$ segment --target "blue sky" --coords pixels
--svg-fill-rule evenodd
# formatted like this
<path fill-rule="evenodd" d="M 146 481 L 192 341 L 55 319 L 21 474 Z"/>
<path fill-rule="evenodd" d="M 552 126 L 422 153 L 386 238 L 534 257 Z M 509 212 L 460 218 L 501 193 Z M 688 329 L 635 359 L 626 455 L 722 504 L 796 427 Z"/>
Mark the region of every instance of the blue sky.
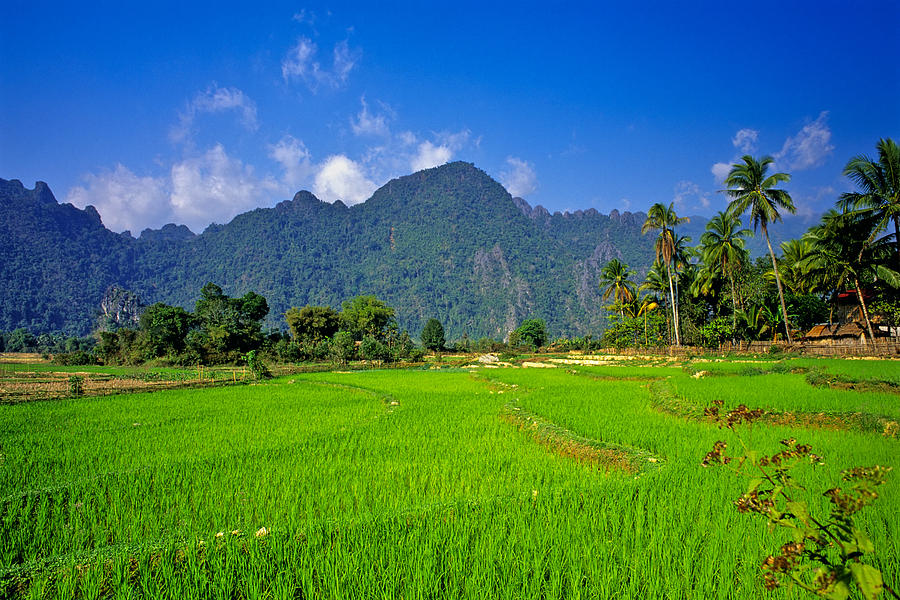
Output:
<path fill-rule="evenodd" d="M 710 214 L 725 207 L 720 181 L 729 164 L 745 153 L 774 155 L 778 169 L 793 174 L 789 189 L 801 214 L 814 218 L 849 187 L 840 170 L 851 156 L 872 153 L 879 137 L 900 138 L 900 4 L 896 2 L 678 3 L 505 3 L 485 7 L 475 3 L 200 3 L 54 3 L 6 1 L 0 48 L 0 178 L 48 182 L 60 201 L 95 205 L 110 229 L 138 231 L 175 221 L 198 231 L 255 207 L 272 205 L 305 188 L 327 201 L 361 202 L 388 179 L 451 160 L 472 161 L 516 194 L 552 210 L 645 210 L 651 203 L 675 201 L 681 214 Z"/>

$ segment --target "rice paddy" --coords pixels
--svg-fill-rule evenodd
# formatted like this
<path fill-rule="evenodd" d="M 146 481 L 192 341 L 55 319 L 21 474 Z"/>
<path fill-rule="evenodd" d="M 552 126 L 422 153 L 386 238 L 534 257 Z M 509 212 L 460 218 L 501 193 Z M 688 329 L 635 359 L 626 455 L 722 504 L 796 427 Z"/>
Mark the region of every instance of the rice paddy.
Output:
<path fill-rule="evenodd" d="M 825 458 L 825 465 L 801 472 L 811 506 L 826 508 L 821 492 L 835 485 L 843 468 L 878 464 L 895 467 L 877 502 L 858 517 L 876 545 L 876 563 L 896 590 L 900 582 L 900 440 L 865 422 L 900 420 L 900 395 L 810 386 L 804 370 L 813 367 L 849 377 L 890 381 L 900 378 L 900 362 L 825 361 L 794 368 L 787 359 L 755 374 L 709 365 L 560 365 L 556 368 L 381 370 L 295 374 L 257 384 L 25 402 L 0 406 L 0 596 L 38 598 L 803 598 L 800 589 L 763 590 L 759 564 L 788 539 L 759 520 L 737 512 L 731 502 L 746 489 L 746 482 L 724 470 L 702 468 L 700 462 L 715 441 L 731 435 L 699 417 L 713 399 L 794 414 L 828 414 L 849 424 L 843 428 L 820 427 L 802 420 L 755 425 L 751 442 L 763 452 L 775 452 L 780 439 L 796 436 Z"/>

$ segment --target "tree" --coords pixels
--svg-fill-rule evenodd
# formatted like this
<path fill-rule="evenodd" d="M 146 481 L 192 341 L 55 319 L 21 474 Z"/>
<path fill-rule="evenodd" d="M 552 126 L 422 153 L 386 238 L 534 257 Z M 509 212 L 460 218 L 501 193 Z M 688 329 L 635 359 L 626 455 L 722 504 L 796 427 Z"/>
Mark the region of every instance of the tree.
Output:
<path fill-rule="evenodd" d="M 219 359 L 224 358 L 224 354 L 236 352 L 243 353 L 256 348 L 262 343 L 262 321 L 268 313 L 269 309 L 266 299 L 262 296 L 251 291 L 239 298 L 232 298 L 224 294 L 220 287 L 210 281 L 201 290 L 201 295 L 195 306 L 195 314 L 200 330 L 191 333 L 189 345 L 209 356 L 219 355 Z"/>
<path fill-rule="evenodd" d="M 738 217 L 749 211 L 755 229 L 760 227 L 766 240 L 771 259 L 783 315 L 788 315 L 775 255 L 768 234 L 768 225 L 782 220 L 779 209 L 786 210 L 792 214 L 797 211 L 787 191 L 775 187 L 780 183 L 790 181 L 790 175 L 783 173 L 775 173 L 767 175 L 768 166 L 774 162 L 770 155 L 758 160 L 749 155 L 745 155 L 740 163 L 734 164 L 725 180 L 728 189 L 724 191 L 732 200 L 727 210 L 728 214 Z M 788 321 L 784 319 L 787 343 L 792 343 Z"/>
<path fill-rule="evenodd" d="M 630 280 L 631 275 L 635 273 L 629 269 L 628 265 L 616 258 L 612 258 L 601 270 L 601 276 L 600 285 L 603 295 L 604 301 L 612 295 L 622 317 L 624 318 L 624 305 L 634 300 L 636 296 L 636 291 L 634 285 Z"/>
<path fill-rule="evenodd" d="M 185 348 L 185 339 L 193 323 L 193 316 L 181 307 L 175 307 L 160 303 L 156 303 L 147 308 L 140 317 L 140 326 L 143 337 L 145 355 L 149 358 L 180 354 Z"/>
<path fill-rule="evenodd" d="M 303 341 L 318 342 L 331 337 L 340 329 L 340 314 L 329 306 L 318 306 L 308 305 L 301 308 L 291 307 L 285 314 L 286 321 L 289 326 L 293 339 L 298 342 Z"/>
<path fill-rule="evenodd" d="M 869 337 L 875 344 L 875 338 L 862 288 L 863 284 L 870 284 L 876 279 L 895 287 L 900 286 L 900 274 L 884 265 L 890 253 L 889 242 L 885 239 L 871 241 L 871 230 L 878 226 L 878 216 L 871 213 L 847 212 L 841 213 L 831 210 L 823 216 L 821 224 L 810 229 L 806 237 L 813 244 L 814 251 L 805 262 L 805 267 L 811 270 L 818 279 L 838 292 L 850 284 L 854 286 Z"/>
<path fill-rule="evenodd" d="M 673 280 L 672 267 L 675 251 L 675 237 L 674 226 L 689 222 L 689 217 L 678 217 L 675 211 L 673 202 L 667 207 L 661 203 L 654 204 L 648 211 L 647 218 L 641 229 L 642 234 L 656 230 L 660 231 L 654 246 L 657 260 L 662 259 L 662 263 L 666 266 L 671 300 L 671 306 L 673 318 L 673 328 L 676 346 L 680 346 L 680 336 L 679 332 L 677 303 Z"/>
<path fill-rule="evenodd" d="M 730 284 L 732 301 L 733 329 L 737 329 L 737 311 L 738 303 L 734 276 L 735 272 L 748 257 L 748 253 L 744 246 L 744 238 L 752 233 L 749 229 L 741 229 L 741 221 L 737 216 L 719 211 L 707 224 L 706 230 L 700 237 L 700 251 L 703 262 L 714 271 L 719 272 L 727 278 Z"/>
<path fill-rule="evenodd" d="M 852 158 L 845 167 L 843 173 L 857 185 L 860 191 L 843 193 L 838 206 L 845 212 L 852 209 L 871 213 L 878 216 L 878 226 L 872 231 L 874 235 L 886 228 L 889 222 L 893 221 L 895 233 L 894 241 L 895 247 L 895 270 L 900 271 L 900 149 L 892 139 L 880 139 L 876 146 L 879 155 L 877 161 L 863 155 Z"/>
<path fill-rule="evenodd" d="M 445 345 L 445 334 L 444 329 L 439 320 L 435 318 L 431 318 L 426 322 L 421 334 L 421 340 L 425 348 L 434 351 L 440 351 Z"/>
<path fill-rule="evenodd" d="M 389 328 L 395 325 L 395 310 L 373 295 L 361 295 L 347 301 L 343 302 L 341 316 L 341 329 L 351 333 L 356 340 L 360 340 L 367 335 L 382 340 L 386 337 Z"/>
<path fill-rule="evenodd" d="M 521 323 L 519 327 L 510 334 L 509 341 L 510 346 L 527 345 L 535 349 L 544 345 L 547 339 L 546 327 L 543 319 L 526 319 Z"/>

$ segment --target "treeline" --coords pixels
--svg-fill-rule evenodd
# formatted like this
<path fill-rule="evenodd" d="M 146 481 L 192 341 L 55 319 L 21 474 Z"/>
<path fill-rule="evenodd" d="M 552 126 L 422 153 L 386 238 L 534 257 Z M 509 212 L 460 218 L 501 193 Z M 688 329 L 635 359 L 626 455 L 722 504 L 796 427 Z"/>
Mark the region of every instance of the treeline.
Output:
<path fill-rule="evenodd" d="M 791 180 L 787 173 L 769 173 L 773 158 L 745 156 L 732 167 L 725 183 L 731 201 L 727 209 L 710 220 L 696 247 L 675 231 L 688 220 L 677 215 L 673 204 L 651 206 L 641 232 L 654 234 L 655 261 L 641 282 L 627 264 L 615 259 L 603 267 L 600 284 L 603 298 L 608 300 L 610 326 L 603 335 L 604 344 L 617 346 L 696 345 L 712 347 L 729 340 L 765 340 L 793 342 L 816 324 L 853 321 L 861 323 L 868 344 L 900 326 L 900 149 L 890 138 L 877 143 L 878 157 L 856 156 L 848 162 L 843 172 L 858 189 L 842 194 L 834 207 L 801 238 L 782 243 L 780 257 L 776 255 L 769 238 L 769 228 L 782 220 L 782 213 L 796 213 L 792 197 L 781 185 Z M 741 218 L 765 239 L 770 255 L 752 262 L 744 241 L 753 234 Z"/>

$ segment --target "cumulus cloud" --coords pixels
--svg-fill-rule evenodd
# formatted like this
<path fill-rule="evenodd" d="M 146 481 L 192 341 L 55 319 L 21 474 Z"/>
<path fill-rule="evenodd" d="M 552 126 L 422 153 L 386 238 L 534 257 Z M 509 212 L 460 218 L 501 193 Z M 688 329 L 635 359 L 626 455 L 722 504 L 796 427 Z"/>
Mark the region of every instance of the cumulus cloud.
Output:
<path fill-rule="evenodd" d="M 198 230 L 209 224 L 211 217 L 222 222 L 230 221 L 236 215 L 264 204 L 262 196 L 272 194 L 278 187 L 275 181 L 270 178 L 257 178 L 252 167 L 235 158 L 229 157 L 220 143 L 202 155 L 176 164 L 171 168 L 171 194 L 170 199 L 174 212 L 179 219 L 193 229 Z"/>
<path fill-rule="evenodd" d="M 442 165 L 450 161 L 456 152 L 463 148 L 468 141 L 471 133 L 467 130 L 454 133 L 442 132 L 434 136 L 434 141 L 426 140 L 418 144 L 417 152 L 410 157 L 409 164 L 413 172 Z"/>
<path fill-rule="evenodd" d="M 779 164 L 790 170 L 803 170 L 820 166 L 835 148 L 830 142 L 831 132 L 827 124 L 828 111 L 822 111 L 814 121 L 806 125 L 794 136 L 789 137 L 785 142 L 783 148 L 774 157 Z"/>
<path fill-rule="evenodd" d="M 757 143 L 759 132 L 755 130 L 747 128 L 745 128 L 738 131 L 732 140 L 732 144 L 739 150 L 745 154 L 753 152 L 757 149 Z"/>
<path fill-rule="evenodd" d="M 165 179 L 146 176 L 140 177 L 119 163 L 114 170 L 102 172 L 98 174 L 88 174 L 83 177 L 84 185 L 72 188 L 67 195 L 66 200 L 81 209 L 91 204 L 98 210 L 106 227 L 115 231 L 133 230 L 138 231 L 150 224 L 160 226 L 171 221 L 173 217 Z"/>
<path fill-rule="evenodd" d="M 756 151 L 759 131 L 748 128 L 744 128 L 737 131 L 731 141 L 733 145 L 739 153 L 734 156 L 729 163 L 721 162 L 714 163 L 710 170 L 714 177 L 716 183 L 722 184 L 730 171 L 733 164 L 739 161 L 741 154 L 749 154 Z"/>
<path fill-rule="evenodd" d="M 379 136 L 384 137 L 390 135 L 388 123 L 388 117 L 383 114 L 374 114 L 369 111 L 365 97 L 361 97 L 361 109 L 355 119 L 351 119 L 351 127 L 355 135 L 360 136 Z"/>
<path fill-rule="evenodd" d="M 130 230 L 137 232 L 146 227 L 158 227 L 169 222 L 183 223 L 197 233 L 214 221 L 227 222 L 240 213 L 266 204 L 279 187 L 276 181 L 270 177 L 256 177 L 253 168 L 230 156 L 220 144 L 202 154 L 174 163 L 166 177 L 139 177 L 122 165 L 117 165 L 116 170 L 84 176 L 85 185 L 73 188 L 67 196 L 67 200 L 80 207 L 92 204 L 98 209 L 106 226 L 115 231 Z"/>
<path fill-rule="evenodd" d="M 684 180 L 676 183 L 673 195 L 673 201 L 676 207 L 680 211 L 685 211 L 705 209 L 709 208 L 711 204 L 709 194 L 701 189 L 699 185 L 691 181 Z"/>
<path fill-rule="evenodd" d="M 410 165 L 413 171 L 418 171 L 442 165 L 446 163 L 451 159 L 453 154 L 450 148 L 445 145 L 436 145 L 429 141 L 425 141 L 419 144 L 417 153 L 410 159 Z"/>
<path fill-rule="evenodd" d="M 294 189 L 307 179 L 312 173 L 314 168 L 310 161 L 311 155 L 303 142 L 289 135 L 285 135 L 278 143 L 269 146 L 269 156 L 281 165 L 283 172 L 283 179 L 284 183 Z"/>
<path fill-rule="evenodd" d="M 531 163 L 515 157 L 508 157 L 506 161 L 508 168 L 500 173 L 499 177 L 502 184 L 512 196 L 524 197 L 534 192 L 537 188 L 537 178 L 534 167 Z"/>
<path fill-rule="evenodd" d="M 711 167 L 711 171 L 714 176 L 716 182 L 720 184 L 724 183 L 724 181 L 731 169 L 731 164 L 718 162 Z"/>
<path fill-rule="evenodd" d="M 329 202 L 340 200 L 348 205 L 358 204 L 365 201 L 374 193 L 376 186 L 365 174 L 360 164 L 343 155 L 333 155 L 326 159 L 319 169 L 315 177 L 313 192 L 319 199 Z"/>
<path fill-rule="evenodd" d="M 242 90 L 232 87 L 221 88 L 214 83 L 203 92 L 198 92 L 179 115 L 179 123 L 170 130 L 170 139 L 175 142 L 183 142 L 191 136 L 195 120 L 200 115 L 206 113 L 218 113 L 228 111 L 236 111 L 240 116 L 240 120 L 243 126 L 250 131 L 258 130 L 257 110 L 255 102 L 246 95 Z"/>
<path fill-rule="evenodd" d="M 306 37 L 300 37 L 297 42 L 287 53 L 281 63 L 283 79 L 288 83 L 299 80 L 303 81 L 311 91 L 315 92 L 322 86 L 337 89 L 345 85 L 359 57 L 359 51 L 351 50 L 346 40 L 337 43 L 334 47 L 332 55 L 332 64 L 330 69 L 323 66 L 318 58 L 318 46 L 310 39 Z"/>

